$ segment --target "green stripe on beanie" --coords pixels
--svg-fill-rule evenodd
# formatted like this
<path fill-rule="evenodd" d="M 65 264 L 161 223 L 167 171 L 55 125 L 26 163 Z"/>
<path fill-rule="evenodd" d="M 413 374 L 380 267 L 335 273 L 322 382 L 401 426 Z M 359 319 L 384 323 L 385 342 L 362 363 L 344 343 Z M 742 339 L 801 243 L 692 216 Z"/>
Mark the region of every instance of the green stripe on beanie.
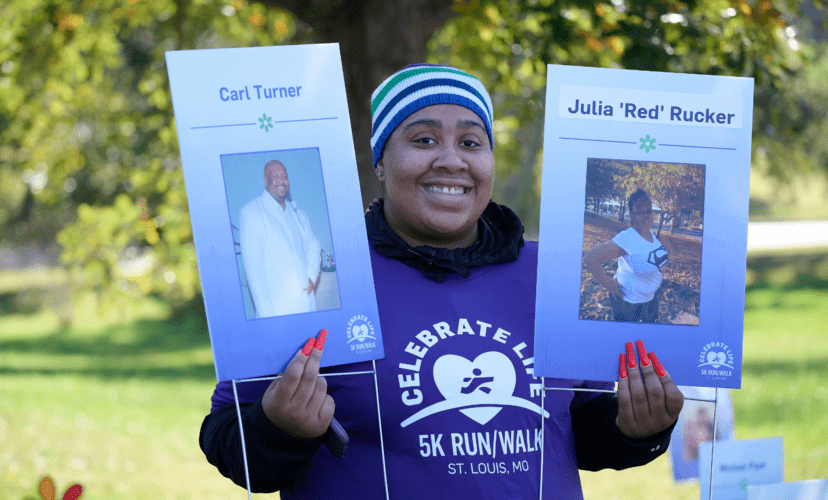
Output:
<path fill-rule="evenodd" d="M 388 77 L 372 94 L 372 136 L 371 141 L 375 167 L 382 154 L 386 142 L 397 126 L 409 116 L 420 109 L 428 106 L 440 104 L 453 104 L 465 107 L 476 113 L 485 124 L 491 147 L 493 148 L 492 125 L 492 105 L 490 96 L 480 80 L 467 73 L 452 67 L 422 64 L 409 66 Z"/>

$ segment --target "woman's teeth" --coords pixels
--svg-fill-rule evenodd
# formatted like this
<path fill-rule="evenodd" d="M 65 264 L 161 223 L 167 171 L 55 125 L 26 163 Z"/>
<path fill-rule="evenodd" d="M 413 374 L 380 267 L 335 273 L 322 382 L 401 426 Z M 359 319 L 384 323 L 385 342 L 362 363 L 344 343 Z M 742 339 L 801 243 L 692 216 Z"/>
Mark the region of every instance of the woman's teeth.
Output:
<path fill-rule="evenodd" d="M 462 187 L 428 186 L 427 185 L 426 190 L 434 192 L 445 194 L 464 194 L 466 189 Z"/>

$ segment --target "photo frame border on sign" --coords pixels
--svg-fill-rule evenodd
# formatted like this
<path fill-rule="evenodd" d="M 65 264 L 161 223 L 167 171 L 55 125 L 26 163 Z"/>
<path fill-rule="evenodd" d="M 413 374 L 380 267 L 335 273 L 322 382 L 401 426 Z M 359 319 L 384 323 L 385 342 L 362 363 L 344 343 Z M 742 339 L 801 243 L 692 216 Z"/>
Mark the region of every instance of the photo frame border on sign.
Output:
<path fill-rule="evenodd" d="M 306 214 L 312 230 L 324 253 L 328 248 L 335 262 L 336 253 L 331 236 L 330 218 L 318 146 L 309 148 L 241 153 L 221 155 L 221 162 L 231 227 L 239 232 L 238 241 L 233 231 L 233 244 L 237 246 L 238 276 L 240 288 L 246 288 L 246 271 L 241 258 L 239 212 L 246 203 L 261 195 L 264 188 L 262 176 L 265 164 L 271 160 L 280 161 L 286 168 L 290 182 L 290 193 L 299 210 Z M 329 301 L 336 306 L 319 308 L 319 288 L 316 292 L 317 308 L 314 312 L 341 308 L 339 289 L 334 265 L 333 287 Z M 247 320 L 262 319 L 274 316 L 256 317 L 252 299 L 248 299 L 249 294 L 241 290 Z"/>
<path fill-rule="evenodd" d="M 598 213 L 594 211 L 595 200 L 590 198 L 590 192 L 595 193 L 590 187 L 602 179 L 596 179 L 593 169 L 597 169 L 604 163 L 615 163 L 615 169 L 629 169 L 629 180 L 635 179 L 634 175 L 637 169 L 654 169 L 661 168 L 668 169 L 672 166 L 683 167 L 687 170 L 691 167 L 695 167 L 701 171 L 701 183 L 691 174 L 689 179 L 678 175 L 671 178 L 672 181 L 678 180 L 691 180 L 696 184 L 700 184 L 701 188 L 702 192 L 699 200 L 703 205 L 704 195 L 704 173 L 706 169 L 705 165 L 681 163 L 665 163 L 603 158 L 587 158 L 584 209 L 583 245 L 586 245 L 588 230 L 587 217 L 603 217 L 608 224 L 624 226 L 621 231 L 629 229 L 632 223 L 632 215 L 631 210 L 626 201 L 632 195 L 628 192 L 615 204 L 601 202 Z M 585 275 L 582 281 L 579 312 L 579 319 L 584 320 L 613 321 L 612 297 L 604 293 L 601 286 L 594 279 L 585 264 Z M 666 279 L 678 274 L 691 281 L 700 280 L 700 271 L 703 256 L 699 250 L 699 269 L 688 272 L 685 268 L 679 269 L 680 264 L 668 255 L 667 266 L 665 280 L 656 290 L 658 309 L 657 318 L 661 318 L 660 311 L 667 308 L 665 301 L 667 293 L 665 286 L 671 282 Z M 662 226 L 663 221 L 655 218 L 651 228 L 655 235 L 663 240 L 662 233 L 668 235 L 672 243 L 671 247 L 676 247 L 676 239 L 681 240 L 688 246 L 693 246 L 698 243 L 700 249 L 704 234 L 700 231 L 690 231 L 682 229 L 676 234 L 672 225 L 668 231 L 666 224 Z M 651 187 L 656 182 L 647 182 L 647 186 L 640 180 L 625 187 L 627 191 L 643 190 L 650 198 L 653 210 L 666 211 L 670 195 L 663 192 L 654 192 L 657 187 Z M 698 326 L 698 317 L 701 312 L 699 306 L 699 299 L 690 297 L 689 310 L 675 316 L 667 316 L 665 321 L 655 320 L 655 324 L 670 324 L 688 326 Z M 595 305 L 589 311 L 585 303 L 586 299 L 594 299 Z M 595 308 L 598 314 L 610 317 L 589 317 L 590 314 L 596 314 Z M 703 221 L 703 207 L 700 214 L 696 219 Z M 602 302 L 597 301 L 598 297 L 603 297 L 607 295 L 607 299 Z M 607 199 L 606 202 L 616 202 L 618 198 Z M 619 221 L 621 217 L 618 212 L 624 214 L 624 222 Z M 609 206 L 610 210 L 600 210 L 605 205 Z M 601 241 L 589 249 L 597 248 Z M 614 241 L 614 237 L 602 243 Z M 646 181 L 652 180 L 644 174 Z M 603 265 L 612 264 L 611 260 Z M 685 254 L 676 250 L 676 254 Z M 585 255 L 589 252 L 584 248 Z M 662 208 L 659 203 L 665 204 Z M 671 296 L 678 295 L 674 292 Z M 590 295 L 584 295 L 591 291 Z M 695 316 L 696 322 L 692 321 Z M 696 185 L 695 190 L 700 186 Z"/>

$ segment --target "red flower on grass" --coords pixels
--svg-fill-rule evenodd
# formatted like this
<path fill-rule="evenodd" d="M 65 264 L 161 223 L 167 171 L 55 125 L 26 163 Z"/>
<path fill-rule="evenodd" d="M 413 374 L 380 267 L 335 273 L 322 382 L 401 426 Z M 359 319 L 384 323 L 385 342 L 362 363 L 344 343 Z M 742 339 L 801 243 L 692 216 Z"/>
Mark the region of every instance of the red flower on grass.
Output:
<path fill-rule="evenodd" d="M 54 483 L 50 477 L 46 476 L 40 481 L 39 490 L 40 497 L 44 500 L 56 500 L 56 489 Z M 80 498 L 83 490 L 81 485 L 77 484 L 74 484 L 66 490 L 66 491 L 63 495 L 61 500 L 76 500 Z M 32 497 L 28 497 L 26 500 Z"/>

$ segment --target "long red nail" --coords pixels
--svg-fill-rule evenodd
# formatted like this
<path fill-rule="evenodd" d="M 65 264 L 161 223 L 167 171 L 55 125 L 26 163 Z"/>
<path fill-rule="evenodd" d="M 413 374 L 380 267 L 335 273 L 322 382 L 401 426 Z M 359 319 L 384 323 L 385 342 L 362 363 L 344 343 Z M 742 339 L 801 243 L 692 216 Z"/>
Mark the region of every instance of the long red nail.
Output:
<path fill-rule="evenodd" d="M 327 331 L 326 329 L 322 329 L 320 332 L 314 345 L 314 348 L 320 351 L 322 351 L 324 347 L 326 341 Z"/>
<path fill-rule="evenodd" d="M 315 338 L 311 337 L 306 343 L 302 349 L 301 352 L 304 356 L 308 356 L 314 346 L 314 344 L 316 340 Z"/>
<path fill-rule="evenodd" d="M 626 363 L 625 354 L 623 353 L 621 354 L 620 355 L 620 379 L 624 379 L 627 378 L 627 374 Z"/>
<path fill-rule="evenodd" d="M 666 370 L 665 370 L 656 356 L 653 352 L 649 352 L 648 355 L 652 363 L 655 370 L 660 377 L 666 376 Z"/>
<path fill-rule="evenodd" d="M 626 352 L 628 364 L 628 368 L 633 369 L 631 368 L 636 368 L 636 359 L 634 350 L 632 342 L 626 342 Z"/>
<path fill-rule="evenodd" d="M 636 346 L 638 350 L 639 358 L 642 366 L 646 367 L 651 363 L 648 357 L 647 352 L 644 345 L 642 340 L 636 340 Z"/>

